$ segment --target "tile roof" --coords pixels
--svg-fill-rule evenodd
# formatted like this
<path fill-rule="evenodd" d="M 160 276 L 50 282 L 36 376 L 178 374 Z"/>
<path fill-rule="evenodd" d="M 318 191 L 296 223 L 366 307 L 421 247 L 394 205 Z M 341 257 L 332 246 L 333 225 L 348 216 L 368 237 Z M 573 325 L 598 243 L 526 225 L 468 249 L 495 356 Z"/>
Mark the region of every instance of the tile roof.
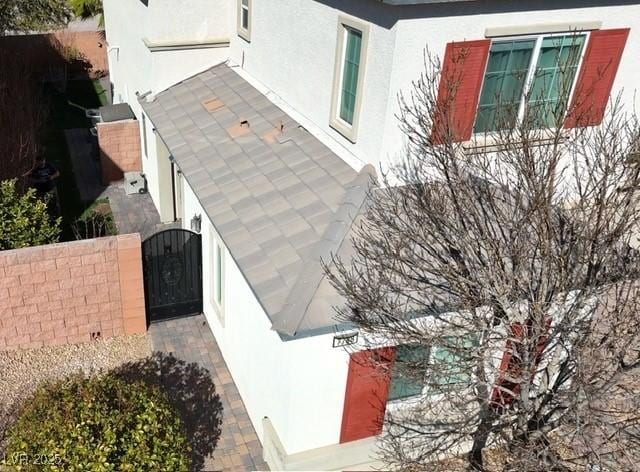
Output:
<path fill-rule="evenodd" d="M 141 100 L 142 106 L 182 172 L 271 321 L 274 329 L 283 335 L 292 336 L 300 332 L 335 325 L 333 310 L 308 310 L 323 279 L 321 259 L 326 260 L 339 249 L 364 201 L 367 188 L 375 172 L 372 166 L 366 166 L 358 173 L 228 66 L 221 64 L 171 87 L 150 100 Z M 323 287 L 321 298 L 335 300 L 337 295 Z"/>

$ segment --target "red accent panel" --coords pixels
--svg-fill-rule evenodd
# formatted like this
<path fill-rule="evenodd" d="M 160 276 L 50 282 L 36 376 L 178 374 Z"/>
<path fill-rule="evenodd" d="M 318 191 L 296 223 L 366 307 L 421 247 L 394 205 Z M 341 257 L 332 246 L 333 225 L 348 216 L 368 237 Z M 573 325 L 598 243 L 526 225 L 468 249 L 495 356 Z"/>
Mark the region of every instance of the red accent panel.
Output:
<path fill-rule="evenodd" d="M 377 435 L 382 431 L 384 416 L 389 392 L 391 368 L 395 359 L 395 348 L 383 348 L 353 353 L 350 358 L 341 431 L 340 443 L 343 443 Z"/>
<path fill-rule="evenodd" d="M 470 139 L 474 125 L 478 103 L 490 49 L 491 40 L 477 40 L 476 41 L 456 42 L 448 43 L 446 47 L 438 93 L 436 113 L 434 117 L 434 128 L 432 134 L 432 141 L 436 144 L 442 144 L 450 134 L 452 141 L 464 141 Z"/>
<path fill-rule="evenodd" d="M 573 99 L 568 115 L 565 121 L 565 128 L 571 128 L 581 126 L 592 126 L 601 124 L 616 75 L 630 30 L 628 27 L 624 29 L 617 29 L 601 30 L 592 32 L 588 43 Z"/>

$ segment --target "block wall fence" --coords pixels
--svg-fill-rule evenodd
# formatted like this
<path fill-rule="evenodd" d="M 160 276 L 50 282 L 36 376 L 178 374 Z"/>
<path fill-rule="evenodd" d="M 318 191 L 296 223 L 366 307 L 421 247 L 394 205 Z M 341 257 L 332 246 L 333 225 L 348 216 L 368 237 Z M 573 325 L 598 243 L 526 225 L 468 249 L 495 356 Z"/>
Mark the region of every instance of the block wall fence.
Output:
<path fill-rule="evenodd" d="M 146 322 L 140 237 L 137 233 L 34 247 L 14 250 L 0 251 L 0 350 L 35 348 L 47 345 L 71 344 L 85 342 L 97 337 L 110 337 L 127 334 L 137 334 L 146 332 Z"/>
<path fill-rule="evenodd" d="M 38 70 L 45 70 L 52 67 L 61 67 L 66 64 L 69 78 L 85 78 L 87 75 L 92 78 L 100 77 L 103 73 L 108 73 L 109 68 L 107 55 L 108 45 L 103 31 L 72 31 L 67 28 L 53 33 L 8 36 L 0 37 L 0 48 L 24 59 Z M 74 50 L 79 54 L 81 59 L 80 64 L 68 63 L 66 58 L 62 56 L 60 52 L 61 47 Z"/>

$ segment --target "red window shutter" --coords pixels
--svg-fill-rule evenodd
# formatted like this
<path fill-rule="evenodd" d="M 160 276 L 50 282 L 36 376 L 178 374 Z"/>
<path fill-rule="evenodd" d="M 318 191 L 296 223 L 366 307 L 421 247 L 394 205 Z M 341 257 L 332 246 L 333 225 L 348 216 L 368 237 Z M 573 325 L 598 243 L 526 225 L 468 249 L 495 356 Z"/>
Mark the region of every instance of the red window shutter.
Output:
<path fill-rule="evenodd" d="M 437 101 L 436 113 L 434 117 L 434 128 L 432 134 L 432 141 L 436 144 L 441 144 L 446 141 L 449 135 L 453 141 L 465 141 L 471 138 L 482 85 L 488 59 L 491 40 L 475 40 L 477 41 L 455 42 L 447 44 L 443 61 Z"/>
<path fill-rule="evenodd" d="M 513 378 L 517 378 L 521 376 L 522 372 L 522 367 L 518 358 L 514 356 L 514 343 L 508 338 L 499 369 L 500 375 L 498 379 L 497 384 L 492 393 L 492 401 L 497 408 L 504 407 L 512 404 L 515 399 L 514 395 L 518 395 L 522 385 L 507 379 L 506 376 Z M 511 325 L 511 334 L 516 338 L 522 338 L 527 333 L 531 336 L 531 319 L 524 325 L 520 323 L 515 323 Z M 548 334 L 539 337 L 536 347 L 535 356 L 535 364 L 537 367 L 548 341 Z M 545 330 L 547 334 L 551 326 L 551 319 L 550 317 L 545 320 Z M 535 377 L 535 370 L 531 372 L 531 378 Z"/>
<path fill-rule="evenodd" d="M 391 374 L 391 368 L 395 359 L 395 348 L 383 348 L 353 353 L 350 358 L 345 397 L 340 442 L 343 443 L 377 435 L 381 433 L 389 393 Z"/>
<path fill-rule="evenodd" d="M 599 30 L 591 33 L 576 86 L 574 95 L 564 127 L 571 128 L 581 126 L 592 126 L 600 124 L 603 118 L 630 29 L 619 29 Z"/>

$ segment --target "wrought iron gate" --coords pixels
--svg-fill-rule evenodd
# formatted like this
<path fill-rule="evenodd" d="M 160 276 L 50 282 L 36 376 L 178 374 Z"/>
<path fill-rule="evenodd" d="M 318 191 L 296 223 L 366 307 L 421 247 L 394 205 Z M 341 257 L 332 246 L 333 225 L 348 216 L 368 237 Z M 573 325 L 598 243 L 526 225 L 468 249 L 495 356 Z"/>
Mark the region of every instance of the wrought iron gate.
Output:
<path fill-rule="evenodd" d="M 201 236 L 191 231 L 180 229 L 171 229 L 154 234 L 142 243 L 145 295 L 148 321 L 151 322 L 201 313 L 202 309 L 202 259 Z"/>

